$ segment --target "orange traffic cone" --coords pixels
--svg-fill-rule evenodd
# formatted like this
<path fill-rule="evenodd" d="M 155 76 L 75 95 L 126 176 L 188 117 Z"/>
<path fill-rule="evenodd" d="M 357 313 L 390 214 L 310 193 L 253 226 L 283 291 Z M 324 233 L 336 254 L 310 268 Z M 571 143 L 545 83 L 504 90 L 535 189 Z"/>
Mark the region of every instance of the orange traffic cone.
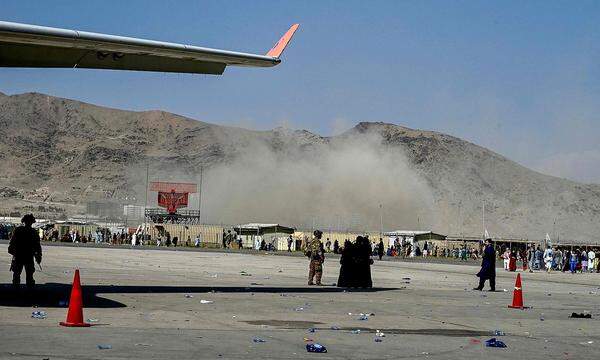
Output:
<path fill-rule="evenodd" d="M 80 281 L 79 269 L 76 269 L 75 273 L 70 297 L 69 306 L 66 322 L 60 322 L 60 326 L 75 327 L 89 327 L 91 324 L 83 322 L 83 312 L 82 295 L 82 291 Z"/>
<path fill-rule="evenodd" d="M 522 288 L 521 279 L 520 273 L 519 272 L 516 279 L 515 286 L 513 294 L 513 300 L 512 305 L 507 306 L 510 308 L 523 309 L 524 309 L 523 300 Z"/>

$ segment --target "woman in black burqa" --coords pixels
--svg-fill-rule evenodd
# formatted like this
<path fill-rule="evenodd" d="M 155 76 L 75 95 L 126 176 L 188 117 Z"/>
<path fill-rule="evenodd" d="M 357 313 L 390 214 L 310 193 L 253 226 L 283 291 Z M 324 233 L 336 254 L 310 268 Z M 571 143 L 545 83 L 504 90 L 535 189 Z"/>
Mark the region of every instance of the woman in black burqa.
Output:
<path fill-rule="evenodd" d="M 359 236 L 356 240 L 354 255 L 355 271 L 355 287 L 366 288 L 371 288 L 372 286 L 371 270 L 370 268 L 373 263 L 371 256 L 372 252 L 371 246 L 369 241 L 366 237 Z"/>
<path fill-rule="evenodd" d="M 354 245 L 348 240 L 346 240 L 342 249 L 341 250 L 341 257 L 340 262 L 341 266 L 337 284 L 338 287 L 353 287 L 354 279 L 355 278 L 354 271 L 354 265 L 353 261 L 354 253 Z"/>
<path fill-rule="evenodd" d="M 341 252 L 342 256 L 340 260 L 341 266 L 337 285 L 338 287 L 359 288 L 372 288 L 372 281 L 370 267 L 373 263 L 371 256 L 371 246 L 368 239 L 362 236 L 358 236 L 355 243 L 352 243 L 347 239 Z"/>

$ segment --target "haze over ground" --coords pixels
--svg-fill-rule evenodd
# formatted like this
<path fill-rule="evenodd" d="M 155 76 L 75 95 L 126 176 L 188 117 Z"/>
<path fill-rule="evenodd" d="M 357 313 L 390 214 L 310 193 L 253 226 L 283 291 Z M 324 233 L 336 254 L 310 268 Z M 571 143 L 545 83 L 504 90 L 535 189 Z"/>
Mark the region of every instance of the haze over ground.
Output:
<path fill-rule="evenodd" d="M 0 91 L 11 94 L 36 91 L 112 107 L 138 110 L 161 109 L 214 123 L 266 129 L 280 125 L 308 130 L 327 135 L 341 132 L 361 121 L 380 121 L 452 134 L 494 150 L 525 165 L 549 174 L 587 182 L 600 182 L 600 151 L 596 142 L 600 132 L 600 67 L 597 60 L 600 56 L 600 4 L 592 1 L 566 2 L 506 2 L 495 4 L 471 2 L 328 2 L 316 4 L 230 1 L 157 3 L 142 1 L 85 3 L 73 1 L 58 1 L 42 6 L 38 1 L 3 1 L 2 20 L 13 21 L 188 43 L 235 50 L 265 52 L 293 22 L 301 23 L 301 30 L 284 56 L 284 63 L 275 69 L 228 69 L 223 77 L 105 71 L 0 69 Z"/>
<path fill-rule="evenodd" d="M 274 129 L 265 132 L 211 124 L 160 111 L 135 112 L 112 109 L 36 93 L 9 96 L 0 94 L 0 125 L 4 130 L 0 145 L 0 213 L 35 211 L 38 216 L 65 217 L 84 213 L 87 201 L 101 200 L 127 204 L 145 205 L 146 171 L 148 164 L 150 180 L 199 182 L 202 167 L 202 219 L 213 224 L 235 224 L 256 222 L 288 224 L 300 228 L 371 230 L 390 229 L 425 229 L 453 235 L 478 236 L 482 234 L 482 203 L 486 204 L 486 227 L 494 237 L 540 239 L 547 233 L 564 242 L 596 242 L 600 217 L 600 185 L 579 183 L 537 173 L 485 148 L 442 133 L 417 130 L 379 122 L 364 122 L 337 136 L 325 137 L 303 130 Z M 150 193 L 149 207 L 156 206 L 156 193 Z M 192 195 L 191 208 L 197 208 L 198 200 Z"/>

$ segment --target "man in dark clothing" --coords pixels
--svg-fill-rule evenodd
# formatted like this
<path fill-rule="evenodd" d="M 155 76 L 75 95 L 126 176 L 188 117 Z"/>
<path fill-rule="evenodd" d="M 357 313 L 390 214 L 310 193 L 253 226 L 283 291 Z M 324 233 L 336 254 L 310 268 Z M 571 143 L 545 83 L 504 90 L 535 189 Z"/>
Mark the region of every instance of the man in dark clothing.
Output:
<path fill-rule="evenodd" d="M 35 271 L 34 260 L 40 265 L 42 258 L 42 251 L 40 243 L 40 239 L 37 231 L 32 228 L 32 224 L 37 222 L 32 214 L 27 214 L 21 220 L 23 224 L 15 229 L 10 240 L 8 251 L 13 257 L 11 265 L 11 270 L 13 273 L 13 286 L 18 288 L 20 284 L 20 278 L 23 268 L 25 268 L 26 274 L 26 283 L 28 287 L 33 287 L 35 283 L 33 276 Z"/>
<path fill-rule="evenodd" d="M 377 247 L 377 253 L 380 261 L 381 259 L 382 261 L 382 257 L 384 254 L 384 244 L 382 239 L 380 237 L 380 241 Z"/>
<path fill-rule="evenodd" d="M 490 291 L 495 291 L 495 275 L 496 277 L 495 262 L 496 254 L 494 249 L 492 243 L 491 239 L 486 239 L 486 246 L 484 250 L 483 255 L 482 263 L 480 272 L 476 275 L 480 278 L 479 282 L 479 286 L 472 290 L 483 290 L 484 284 L 486 280 L 489 280 Z"/>
<path fill-rule="evenodd" d="M 334 254 L 338 254 L 339 252 L 339 243 L 337 239 L 334 242 L 333 246 L 333 250 Z"/>

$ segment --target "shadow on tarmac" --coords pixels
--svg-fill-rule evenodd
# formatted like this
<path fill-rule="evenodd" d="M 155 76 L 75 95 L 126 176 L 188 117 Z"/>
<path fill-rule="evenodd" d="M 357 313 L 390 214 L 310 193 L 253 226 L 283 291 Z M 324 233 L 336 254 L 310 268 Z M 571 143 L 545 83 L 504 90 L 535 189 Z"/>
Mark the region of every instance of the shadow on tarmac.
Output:
<path fill-rule="evenodd" d="M 141 285 L 82 285 L 84 308 L 114 308 L 127 307 L 126 304 L 99 296 L 99 294 L 162 294 L 179 293 L 184 294 L 207 293 L 276 293 L 284 295 L 291 293 L 340 293 L 345 291 L 350 292 L 375 292 L 397 290 L 397 288 L 345 289 L 331 286 L 317 287 L 278 287 L 256 286 L 244 287 L 226 286 L 222 287 L 216 286 L 163 286 Z M 72 284 L 50 283 L 36 285 L 34 289 L 28 290 L 23 286 L 18 290 L 13 289 L 10 284 L 0 284 L 0 306 L 15 307 L 30 307 L 34 306 L 50 308 L 57 307 L 67 308 Z"/>

